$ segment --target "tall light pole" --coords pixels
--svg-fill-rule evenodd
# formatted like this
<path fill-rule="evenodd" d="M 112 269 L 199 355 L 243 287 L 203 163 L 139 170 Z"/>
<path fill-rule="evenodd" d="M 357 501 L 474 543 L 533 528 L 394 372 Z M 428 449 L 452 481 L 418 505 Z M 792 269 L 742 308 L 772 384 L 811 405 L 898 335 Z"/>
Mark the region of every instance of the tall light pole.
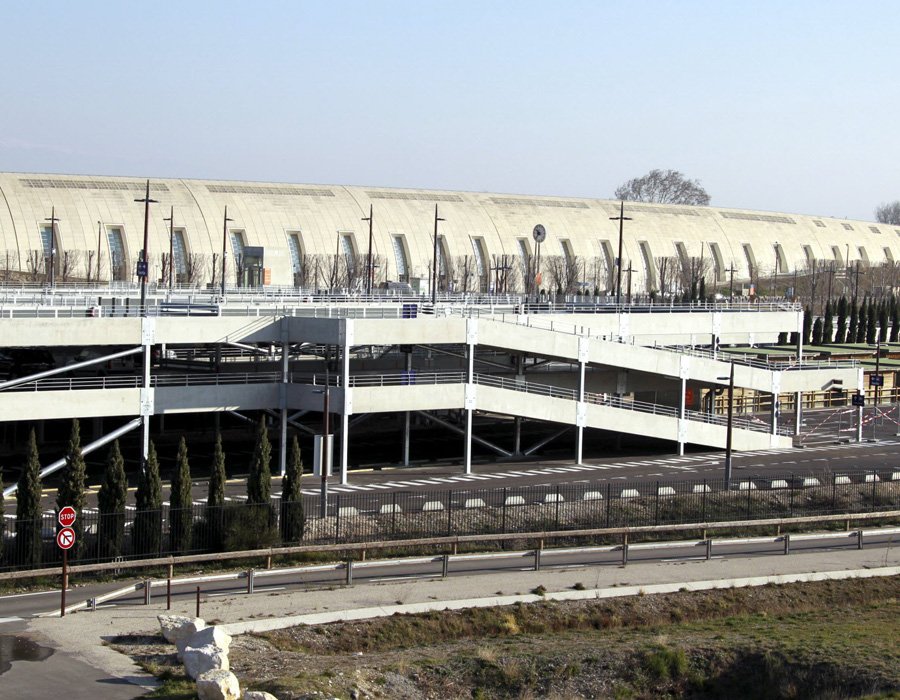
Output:
<path fill-rule="evenodd" d="M 324 519 L 327 515 L 328 485 L 329 446 L 328 442 L 330 433 L 329 383 L 330 385 L 329 366 L 329 345 L 325 346 L 325 386 L 323 392 L 323 434 L 322 439 L 320 473 L 321 478 L 320 491 L 320 517 Z"/>
<path fill-rule="evenodd" d="M 101 248 L 102 226 L 101 221 L 98 221 L 98 235 L 97 258 L 97 275 L 96 282 L 99 287 L 100 281 L 100 266 Z"/>
<path fill-rule="evenodd" d="M 438 222 L 446 220 L 438 216 L 438 205 L 435 203 L 434 228 L 433 253 L 432 276 L 432 289 L 431 300 L 433 307 L 436 303 L 438 282 Z"/>
<path fill-rule="evenodd" d="M 174 235 L 174 206 L 170 206 L 170 217 L 163 220 L 169 223 L 170 242 L 169 255 L 168 286 L 169 290 L 171 291 L 173 287 L 173 253 L 174 245 L 173 247 Z"/>
<path fill-rule="evenodd" d="M 774 245 L 775 262 L 774 273 L 773 296 L 777 296 L 778 277 L 779 265 L 779 243 L 776 241 Z"/>
<path fill-rule="evenodd" d="M 227 214 L 227 206 L 226 204 L 224 209 L 223 228 L 222 251 L 221 276 L 221 295 L 224 300 L 225 294 L 226 255 L 227 235 L 227 223 L 234 220 L 230 219 Z"/>
<path fill-rule="evenodd" d="M 735 270 L 736 272 L 733 260 L 730 267 L 724 271 L 730 273 L 729 298 L 729 302 L 733 301 L 734 276 Z"/>
<path fill-rule="evenodd" d="M 616 306 L 619 307 L 621 300 L 621 284 L 622 266 L 623 244 L 623 229 L 624 221 L 633 219 L 624 216 L 624 200 L 620 200 L 620 213 L 618 217 L 610 217 L 610 220 L 619 221 L 618 254 L 616 262 L 617 267 L 616 284 Z"/>
<path fill-rule="evenodd" d="M 366 291 L 367 296 L 371 296 L 372 292 L 373 275 L 372 258 L 373 234 L 373 206 L 370 202 L 370 211 L 368 217 L 363 217 L 361 221 L 367 221 L 369 225 L 368 247 L 367 260 L 367 268 Z"/>
<path fill-rule="evenodd" d="M 733 423 L 733 405 L 734 383 L 734 363 L 732 359 L 730 366 L 730 372 L 729 377 L 717 377 L 718 380 L 728 380 L 728 386 L 727 425 L 726 440 L 725 463 L 725 473 L 724 478 L 726 490 L 730 489 L 730 485 L 732 477 L 732 445 Z"/>
<path fill-rule="evenodd" d="M 143 247 L 141 253 L 141 259 L 138 265 L 138 275 L 141 281 L 141 291 L 140 302 L 142 311 L 142 315 L 146 315 L 145 301 L 146 299 L 147 279 L 149 274 L 148 255 L 149 210 L 149 205 L 157 201 L 150 198 L 149 191 L 149 178 L 146 182 L 145 198 L 139 199 L 134 199 L 135 202 L 145 203 L 144 222 Z"/>
<path fill-rule="evenodd" d="M 55 205 L 51 209 L 51 217 L 45 220 L 50 222 L 50 245 L 49 268 L 48 283 L 50 287 L 53 287 L 55 283 L 55 263 L 56 231 L 55 233 L 56 224 L 61 220 L 55 216 Z"/>

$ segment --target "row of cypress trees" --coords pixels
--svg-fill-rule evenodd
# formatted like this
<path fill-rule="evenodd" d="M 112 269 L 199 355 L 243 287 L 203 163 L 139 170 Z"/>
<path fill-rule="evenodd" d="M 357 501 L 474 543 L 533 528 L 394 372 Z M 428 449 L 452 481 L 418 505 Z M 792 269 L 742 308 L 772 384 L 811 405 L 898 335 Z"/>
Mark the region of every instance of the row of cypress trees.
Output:
<path fill-rule="evenodd" d="M 837 301 L 827 301 L 822 317 L 815 316 L 808 305 L 804 310 L 803 345 L 840 344 L 854 344 L 883 342 L 897 342 L 900 335 L 900 310 L 896 296 L 892 295 L 889 299 L 876 300 L 867 296 L 859 303 L 843 296 Z M 787 333 L 782 333 L 779 339 L 780 344 L 789 343 Z M 794 343 L 796 335 L 789 342 Z"/>
<path fill-rule="evenodd" d="M 281 511 L 279 519 L 270 502 L 271 449 L 264 417 L 260 418 L 247 483 L 247 506 L 225 504 L 226 470 L 221 434 L 216 435 L 205 509 L 195 512 L 191 492 L 192 484 L 187 444 L 183 436 L 179 442 L 175 468 L 170 484 L 168 541 L 163 541 L 162 483 L 155 445 L 151 440 L 146 465 L 139 472 L 135 500 L 135 513 L 132 530 L 132 552 L 136 555 L 150 555 L 162 552 L 183 553 L 199 548 L 217 551 L 229 547 L 230 539 L 236 549 L 248 542 L 295 542 L 302 539 L 305 523 L 301 494 L 302 458 L 297 437 L 293 437 L 285 475 L 282 481 Z M 110 559 L 125 554 L 127 482 L 122 454 L 117 440 L 110 446 L 98 494 L 98 516 L 95 547 L 90 554 L 101 559 Z M 40 462 L 34 429 L 29 434 L 24 467 L 18 481 L 14 562 L 25 567 L 40 563 L 42 556 L 42 529 Z M 72 424 L 65 465 L 56 499 L 57 511 L 68 504 L 76 510 L 76 546 L 69 553 L 75 560 L 87 552 L 82 514 L 86 498 L 86 467 L 81 448 L 79 420 L 75 419 Z M 4 535 L 3 504 L 0 500 L 0 560 L 3 555 Z"/>

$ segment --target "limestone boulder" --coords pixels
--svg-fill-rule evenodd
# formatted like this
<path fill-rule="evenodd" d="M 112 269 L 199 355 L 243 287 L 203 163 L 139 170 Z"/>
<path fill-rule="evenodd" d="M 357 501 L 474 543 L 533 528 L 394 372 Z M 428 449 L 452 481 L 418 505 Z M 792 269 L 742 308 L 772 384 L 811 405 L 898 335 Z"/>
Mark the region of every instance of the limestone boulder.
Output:
<path fill-rule="evenodd" d="M 197 680 L 200 676 L 209 671 L 216 670 L 228 671 L 230 668 L 228 655 L 220 648 L 210 644 L 200 647 L 186 647 L 182 654 L 182 659 L 186 672 L 190 678 Z"/>
<path fill-rule="evenodd" d="M 197 680 L 196 686 L 198 698 L 202 700 L 240 700 L 240 689 L 237 677 L 228 670 L 215 669 L 203 673 Z"/>
<path fill-rule="evenodd" d="M 183 662 L 183 656 L 184 650 L 188 647 L 200 648 L 209 645 L 213 645 L 218 647 L 223 650 L 225 654 L 229 653 L 232 637 L 222 627 L 214 626 L 208 626 L 199 630 L 192 636 L 176 643 L 178 650 L 178 660 Z"/>
<path fill-rule="evenodd" d="M 203 619 L 177 615 L 159 615 L 158 618 L 162 633 L 167 642 L 177 645 L 180 640 L 185 640 L 189 639 L 199 631 L 208 627 Z"/>

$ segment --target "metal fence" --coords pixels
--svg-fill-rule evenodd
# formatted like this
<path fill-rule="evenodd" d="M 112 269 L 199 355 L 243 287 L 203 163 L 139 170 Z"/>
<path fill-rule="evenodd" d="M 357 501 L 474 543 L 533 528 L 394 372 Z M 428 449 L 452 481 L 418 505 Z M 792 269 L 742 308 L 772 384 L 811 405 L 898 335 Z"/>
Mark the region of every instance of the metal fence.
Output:
<path fill-rule="evenodd" d="M 533 532 L 799 517 L 890 510 L 900 506 L 900 468 L 882 470 L 808 475 L 738 476 L 727 490 L 719 479 L 627 482 L 618 480 L 484 489 L 343 493 L 331 495 L 323 514 L 318 496 L 304 497 L 302 505 L 273 499 L 269 505 L 256 505 L 233 501 L 214 509 L 198 503 L 187 509 L 138 512 L 131 508 L 123 515 L 104 515 L 86 508 L 76 523 L 78 542 L 69 562 L 87 563 L 223 551 L 239 551 L 288 544 L 346 544 L 447 536 Z M 0 569 L 58 567 L 62 556 L 55 543 L 57 527 L 55 512 L 46 512 L 36 521 L 19 521 L 7 514 Z"/>

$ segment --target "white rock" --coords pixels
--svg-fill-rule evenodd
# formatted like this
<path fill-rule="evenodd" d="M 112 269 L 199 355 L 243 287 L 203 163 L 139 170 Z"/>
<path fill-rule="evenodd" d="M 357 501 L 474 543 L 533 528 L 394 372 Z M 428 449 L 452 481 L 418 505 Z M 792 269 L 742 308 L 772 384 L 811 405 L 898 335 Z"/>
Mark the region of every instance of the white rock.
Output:
<path fill-rule="evenodd" d="M 240 700 L 240 689 L 237 677 L 228 670 L 210 670 L 201 675 L 197 680 L 197 694 L 200 700 Z"/>
<path fill-rule="evenodd" d="M 278 700 L 276 696 L 264 691 L 245 691 L 244 693 L 243 700 Z"/>
<path fill-rule="evenodd" d="M 207 627 L 206 622 L 202 619 L 176 615 L 159 615 L 158 618 L 163 636 L 169 643 L 176 644 L 180 640 L 187 640 L 199 631 Z"/>
<path fill-rule="evenodd" d="M 183 652 L 183 662 L 188 676 L 195 680 L 208 671 L 215 670 L 221 670 L 228 671 L 230 667 L 227 654 L 221 649 L 213 645 L 206 645 L 198 648 L 192 647 L 186 647 Z"/>
<path fill-rule="evenodd" d="M 208 645 L 213 645 L 218 647 L 223 650 L 225 654 L 229 653 L 232 637 L 222 627 L 210 626 L 199 630 L 191 637 L 180 640 L 176 643 L 178 650 L 178 660 L 183 662 L 183 655 L 185 648 L 190 647 L 199 648 Z"/>

